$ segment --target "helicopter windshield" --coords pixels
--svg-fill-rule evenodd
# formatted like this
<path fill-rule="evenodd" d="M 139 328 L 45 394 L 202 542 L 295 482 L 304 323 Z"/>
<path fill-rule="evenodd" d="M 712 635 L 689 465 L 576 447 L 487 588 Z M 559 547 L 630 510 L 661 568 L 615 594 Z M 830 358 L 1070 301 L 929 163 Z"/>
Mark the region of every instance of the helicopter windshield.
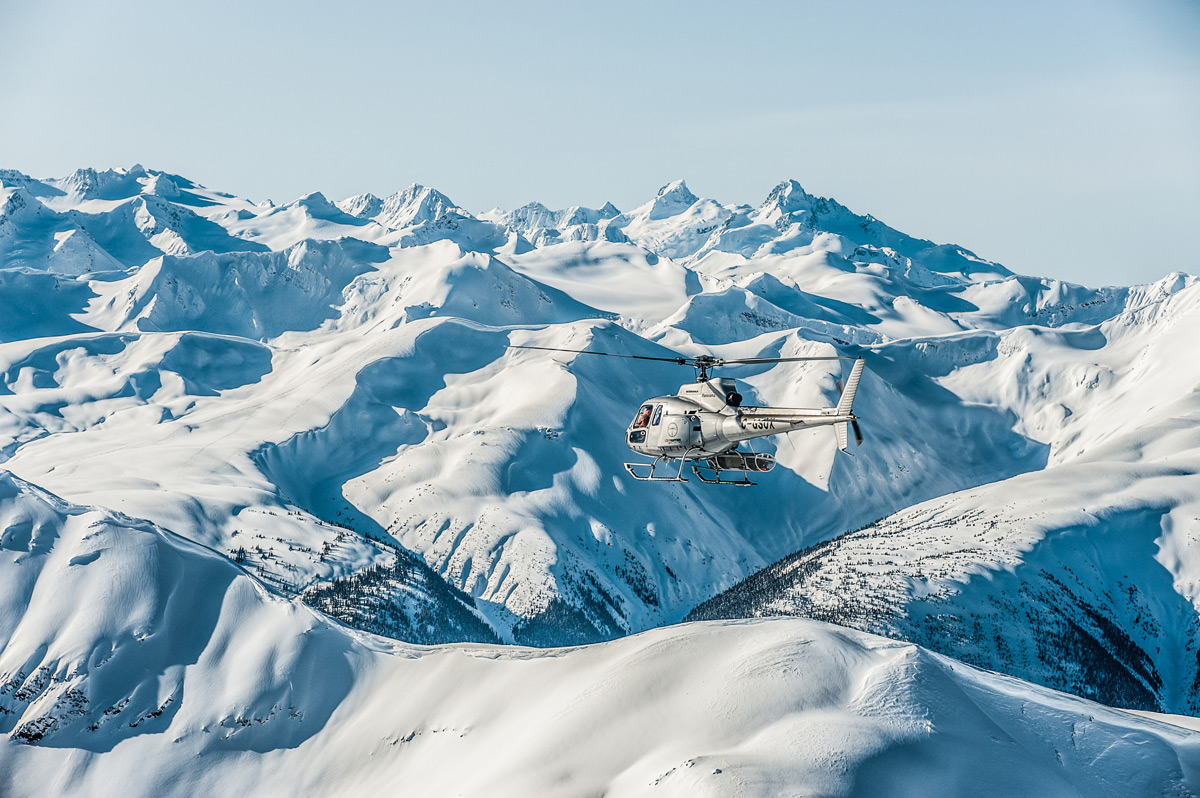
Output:
<path fill-rule="evenodd" d="M 635 429 L 643 428 L 647 426 L 649 422 L 652 409 L 652 405 L 644 405 L 641 408 L 635 418 L 632 427 Z"/>

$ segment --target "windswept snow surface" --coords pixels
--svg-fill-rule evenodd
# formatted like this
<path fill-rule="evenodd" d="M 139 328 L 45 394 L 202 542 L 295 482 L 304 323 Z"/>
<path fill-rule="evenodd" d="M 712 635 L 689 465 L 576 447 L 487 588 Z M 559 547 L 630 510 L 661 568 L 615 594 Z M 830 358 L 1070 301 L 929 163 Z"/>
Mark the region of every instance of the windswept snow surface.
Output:
<path fill-rule="evenodd" d="M 284 205 L 258 204 L 141 166 L 44 180 L 0 170 L 0 460 L 25 492 L 50 491 L 59 503 L 116 518 L 185 552 L 294 617 L 314 618 L 297 596 L 357 627 L 420 643 L 499 640 L 540 646 L 584 644 L 662 626 L 782 557 L 879 521 L 895 561 L 885 573 L 867 532 L 838 540 L 866 542 L 828 561 L 826 593 L 771 585 L 772 608 L 739 604 L 746 615 L 798 611 L 921 642 L 955 657 L 1124 706 L 1177 713 L 1198 710 L 1196 633 L 1200 588 L 1196 464 L 1197 367 L 1185 356 L 1200 329 L 1200 286 L 1182 272 L 1145 286 L 1097 289 L 1017 275 L 960 247 L 919 240 L 784 181 L 757 208 L 698 197 L 680 180 L 635 209 L 527 206 L 475 216 L 428 186 L 334 202 L 316 192 Z M 625 477 L 623 431 L 641 399 L 669 392 L 693 375 L 666 363 L 508 349 L 508 343 L 656 356 L 710 353 L 729 357 L 861 354 L 868 364 L 855 406 L 868 440 L 852 457 L 837 455 L 829 429 L 762 442 L 780 464 L 752 490 L 635 482 Z M 694 653 L 741 644 L 739 635 L 833 635 L 790 623 L 674 629 L 567 654 L 430 652 L 412 658 L 591 663 L 606 668 L 657 640 Z M 813 407 L 836 401 L 836 363 L 728 368 L 750 403 Z M 348 665 L 348 697 L 328 712 L 361 721 L 367 697 L 402 667 L 362 636 L 321 632 Z M 130 701 L 145 715 L 164 705 L 205 645 L 202 639 L 160 667 L 171 671 Z M 48 652 L 12 633 L 0 674 L 23 693 Z M 270 685 L 212 711 L 284 713 L 290 693 Z M 753 734 L 737 744 L 767 772 L 786 757 L 756 752 Z M 231 609 L 218 608 L 212 622 L 242 640 Z M 110 684 L 87 696 L 93 709 L 124 690 Z M 69 681 L 73 668 L 55 659 L 51 675 Z M 10 731 L 43 715 L 20 709 Z M 286 734 L 260 750 L 294 749 Z M 19 600 L 5 623 L 18 624 L 26 611 Z M 812 656 L 843 657 L 824 642 Z M 1029 612 L 1054 607 L 1043 627 Z M 856 608 L 823 615 L 831 601 Z"/>
<path fill-rule="evenodd" d="M 9 675 L 0 686 L 0 791 L 7 796 L 368 795 L 734 795 L 1187 795 L 1200 788 L 1200 736 L 1161 718 L 1143 718 L 963 665 L 917 647 L 804 619 L 669 626 L 605 644 L 551 650 L 475 645 L 419 647 L 355 633 L 297 602 L 280 598 L 224 557 L 144 521 L 67 503 L 10 475 L 0 478 L 4 533 L 0 573 L 0 668 Z"/>

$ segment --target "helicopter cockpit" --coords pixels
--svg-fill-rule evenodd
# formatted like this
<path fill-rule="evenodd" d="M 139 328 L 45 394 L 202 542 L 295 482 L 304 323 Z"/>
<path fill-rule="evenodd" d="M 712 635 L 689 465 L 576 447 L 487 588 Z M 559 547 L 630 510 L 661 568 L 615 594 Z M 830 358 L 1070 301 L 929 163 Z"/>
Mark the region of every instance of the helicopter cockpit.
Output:
<path fill-rule="evenodd" d="M 654 421 L 657 423 L 662 411 L 662 406 L 658 405 L 657 412 L 655 412 L 655 406 L 651 403 L 647 403 L 640 408 L 629 428 L 628 439 L 629 443 L 644 443 L 646 439 L 646 429 L 651 423 L 652 412 L 655 416 Z"/>

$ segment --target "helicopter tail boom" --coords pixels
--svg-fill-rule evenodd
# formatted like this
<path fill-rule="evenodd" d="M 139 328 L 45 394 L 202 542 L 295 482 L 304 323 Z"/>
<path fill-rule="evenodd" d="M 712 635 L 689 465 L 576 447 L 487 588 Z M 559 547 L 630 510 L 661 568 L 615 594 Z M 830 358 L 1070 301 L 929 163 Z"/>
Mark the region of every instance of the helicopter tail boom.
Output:
<path fill-rule="evenodd" d="M 839 450 L 849 453 L 849 434 L 852 427 L 856 438 L 861 444 L 861 437 L 853 411 L 853 403 L 864 368 L 864 362 L 861 358 L 856 360 L 836 407 L 819 408 L 739 407 L 735 415 L 727 418 L 721 431 L 722 437 L 730 441 L 740 441 L 762 436 L 789 432 L 812 427 L 834 425 Z"/>

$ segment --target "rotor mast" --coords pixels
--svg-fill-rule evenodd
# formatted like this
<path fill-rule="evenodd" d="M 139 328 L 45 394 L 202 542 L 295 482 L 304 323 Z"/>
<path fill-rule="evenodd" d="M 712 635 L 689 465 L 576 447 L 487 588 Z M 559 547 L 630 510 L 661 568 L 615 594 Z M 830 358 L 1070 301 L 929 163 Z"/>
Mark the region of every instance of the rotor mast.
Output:
<path fill-rule="evenodd" d="M 703 383 L 709 381 L 709 369 L 718 367 L 722 361 L 714 357 L 706 355 L 701 355 L 692 359 L 692 365 L 697 370 L 696 383 Z"/>

